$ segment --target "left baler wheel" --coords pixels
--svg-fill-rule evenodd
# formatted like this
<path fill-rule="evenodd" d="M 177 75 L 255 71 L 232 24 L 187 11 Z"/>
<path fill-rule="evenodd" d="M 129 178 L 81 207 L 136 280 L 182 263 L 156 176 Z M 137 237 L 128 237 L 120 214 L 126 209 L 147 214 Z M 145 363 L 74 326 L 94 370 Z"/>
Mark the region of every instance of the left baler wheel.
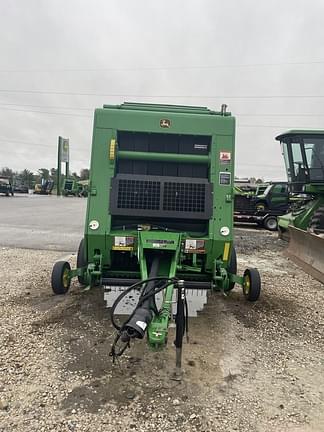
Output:
<path fill-rule="evenodd" d="M 71 268 L 69 263 L 65 261 L 57 261 L 54 265 L 52 272 L 51 283 L 54 294 L 59 295 L 66 294 L 70 287 L 70 274 Z"/>

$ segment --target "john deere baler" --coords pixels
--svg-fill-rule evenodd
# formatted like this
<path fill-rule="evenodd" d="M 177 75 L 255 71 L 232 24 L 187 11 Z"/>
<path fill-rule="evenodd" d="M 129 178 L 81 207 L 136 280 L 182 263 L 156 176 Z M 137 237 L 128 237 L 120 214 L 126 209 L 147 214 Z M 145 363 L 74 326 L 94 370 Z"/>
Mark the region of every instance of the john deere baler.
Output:
<path fill-rule="evenodd" d="M 242 277 L 236 275 L 236 255 L 233 243 L 233 200 L 235 120 L 223 105 L 221 111 L 217 112 L 201 107 L 125 103 L 117 106 L 106 105 L 95 111 L 88 202 L 84 236 L 78 251 L 77 269 L 71 270 L 67 262 L 57 262 L 53 268 L 52 281 L 53 292 L 63 294 L 68 291 L 71 279 L 77 276 L 80 283 L 92 287 L 99 285 L 126 287 L 112 308 L 112 320 L 118 331 L 117 338 L 127 344 L 131 338 L 142 338 L 146 333 L 149 345 L 157 349 L 166 343 L 173 293 L 177 289 L 177 349 L 184 333 L 185 293 L 187 288 L 220 290 L 227 294 L 237 283 L 243 286 L 243 293 L 249 301 L 258 300 L 261 285 L 258 270 L 248 268 Z M 140 291 L 139 301 L 133 312 L 121 327 L 114 320 L 115 305 L 134 288 Z M 162 306 L 157 309 L 155 297 L 158 292 L 163 292 Z"/>

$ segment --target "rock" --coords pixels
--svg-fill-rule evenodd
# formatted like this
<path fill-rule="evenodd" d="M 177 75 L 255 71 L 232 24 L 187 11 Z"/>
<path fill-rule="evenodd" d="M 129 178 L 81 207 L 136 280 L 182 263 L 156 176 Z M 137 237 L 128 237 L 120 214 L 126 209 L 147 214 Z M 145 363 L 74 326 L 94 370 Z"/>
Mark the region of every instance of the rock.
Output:
<path fill-rule="evenodd" d="M 173 401 L 173 405 L 180 405 L 180 401 L 178 399 L 174 399 Z"/>
<path fill-rule="evenodd" d="M 189 420 L 193 420 L 197 417 L 196 414 L 194 414 L 194 413 L 190 415 Z"/>
<path fill-rule="evenodd" d="M 9 406 L 9 403 L 5 400 L 0 400 L 0 410 L 8 410 Z"/>

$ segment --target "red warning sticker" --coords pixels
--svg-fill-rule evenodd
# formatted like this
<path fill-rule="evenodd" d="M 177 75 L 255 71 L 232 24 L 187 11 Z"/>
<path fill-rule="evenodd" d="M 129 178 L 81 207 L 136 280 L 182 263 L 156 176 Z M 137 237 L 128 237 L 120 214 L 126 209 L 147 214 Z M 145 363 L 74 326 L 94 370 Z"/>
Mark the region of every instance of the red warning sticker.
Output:
<path fill-rule="evenodd" d="M 220 154 L 220 162 L 223 163 L 230 163 L 231 161 L 231 152 L 225 151 L 221 151 Z"/>

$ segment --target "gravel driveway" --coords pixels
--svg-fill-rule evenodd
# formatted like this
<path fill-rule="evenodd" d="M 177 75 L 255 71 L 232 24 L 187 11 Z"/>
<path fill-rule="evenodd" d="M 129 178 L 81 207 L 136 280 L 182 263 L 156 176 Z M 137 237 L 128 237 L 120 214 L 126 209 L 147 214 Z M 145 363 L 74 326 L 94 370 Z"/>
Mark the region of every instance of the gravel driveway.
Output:
<path fill-rule="evenodd" d="M 109 353 L 113 333 L 100 289 L 82 293 L 76 283 L 65 297 L 53 297 L 50 288 L 50 275 L 52 264 L 64 252 L 0 248 L 0 311 L 1 321 L 0 344 L 0 432 L 51 431 L 184 431 L 297 432 L 324 431 L 324 288 L 281 255 L 282 245 L 273 233 L 251 229 L 237 229 L 236 242 L 240 269 L 250 266 L 257 266 L 262 274 L 263 290 L 260 301 L 249 305 L 243 297 L 240 289 L 236 288 L 228 298 L 217 293 L 209 297 L 207 305 L 197 318 L 192 318 L 190 324 L 190 342 L 184 346 L 184 380 L 180 383 L 170 380 L 175 358 L 172 328 L 167 349 L 161 353 L 150 352 L 144 342 L 136 342 L 118 364 L 113 365 Z"/>

